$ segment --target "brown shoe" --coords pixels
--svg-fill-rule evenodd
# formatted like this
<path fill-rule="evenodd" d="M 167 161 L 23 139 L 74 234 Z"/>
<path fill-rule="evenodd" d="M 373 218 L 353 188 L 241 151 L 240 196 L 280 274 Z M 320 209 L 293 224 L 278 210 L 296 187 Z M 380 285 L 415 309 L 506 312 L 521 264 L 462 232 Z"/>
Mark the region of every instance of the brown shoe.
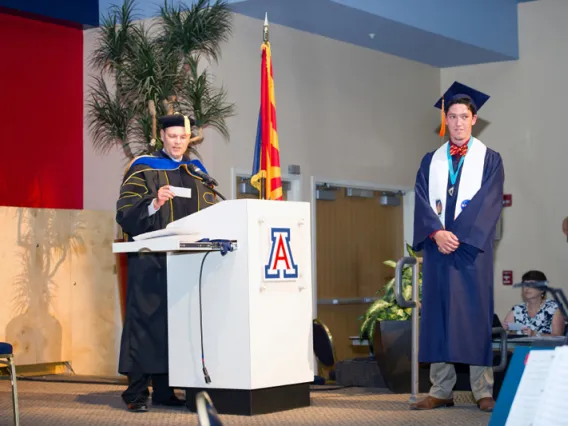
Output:
<path fill-rule="evenodd" d="M 495 400 L 491 397 L 485 397 L 477 401 L 477 404 L 480 410 L 486 412 L 492 412 L 494 408 L 495 404 Z"/>
<path fill-rule="evenodd" d="M 427 397 L 417 402 L 410 405 L 410 409 L 415 410 L 428 410 L 443 407 L 451 407 L 455 405 L 453 399 L 439 399 L 431 396 L 427 396 Z"/>

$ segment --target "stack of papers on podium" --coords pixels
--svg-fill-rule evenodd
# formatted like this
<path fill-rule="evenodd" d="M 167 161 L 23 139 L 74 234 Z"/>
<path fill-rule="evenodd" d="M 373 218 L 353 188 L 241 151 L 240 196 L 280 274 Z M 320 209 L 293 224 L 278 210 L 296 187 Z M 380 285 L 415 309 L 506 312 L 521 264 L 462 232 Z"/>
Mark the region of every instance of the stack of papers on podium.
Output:
<path fill-rule="evenodd" d="M 562 346 L 552 350 L 531 350 L 523 374 L 507 419 L 506 426 L 568 426 L 568 346 Z"/>
<path fill-rule="evenodd" d="M 161 237 L 178 236 L 188 237 L 183 240 L 189 242 L 195 242 L 201 239 L 199 233 L 193 232 L 189 232 L 182 228 L 167 228 L 159 230 L 149 232 L 133 237 L 134 241 L 139 241 L 144 240 Z"/>

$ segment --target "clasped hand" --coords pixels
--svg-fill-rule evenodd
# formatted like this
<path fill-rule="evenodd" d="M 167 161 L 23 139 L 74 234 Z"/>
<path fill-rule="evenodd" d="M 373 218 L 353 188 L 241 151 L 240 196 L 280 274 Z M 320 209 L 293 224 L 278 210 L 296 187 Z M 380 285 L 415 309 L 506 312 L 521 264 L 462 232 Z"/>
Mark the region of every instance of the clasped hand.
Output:
<path fill-rule="evenodd" d="M 454 252 L 459 246 L 459 241 L 457 237 L 450 231 L 440 230 L 435 234 L 434 238 L 438 246 L 440 252 L 444 254 L 449 254 Z"/>

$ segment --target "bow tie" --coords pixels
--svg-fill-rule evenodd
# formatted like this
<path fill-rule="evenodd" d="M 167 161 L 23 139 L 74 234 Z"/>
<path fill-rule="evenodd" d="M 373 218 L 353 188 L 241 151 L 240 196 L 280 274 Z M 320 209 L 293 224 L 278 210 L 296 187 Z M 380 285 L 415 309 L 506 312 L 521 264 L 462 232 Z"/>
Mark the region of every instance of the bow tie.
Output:
<path fill-rule="evenodd" d="M 458 146 L 452 143 L 450 146 L 450 155 L 453 156 L 457 155 L 460 156 L 464 156 L 467 154 L 468 146 L 467 144 L 461 145 L 463 146 Z"/>

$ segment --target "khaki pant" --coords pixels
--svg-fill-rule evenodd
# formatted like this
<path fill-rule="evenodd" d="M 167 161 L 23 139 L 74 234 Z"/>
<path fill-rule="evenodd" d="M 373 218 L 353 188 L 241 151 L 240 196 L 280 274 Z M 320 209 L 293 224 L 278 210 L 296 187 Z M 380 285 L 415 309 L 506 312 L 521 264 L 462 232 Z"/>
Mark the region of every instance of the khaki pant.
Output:
<path fill-rule="evenodd" d="M 430 367 L 430 378 L 432 386 L 428 395 L 440 399 L 451 399 L 453 396 L 453 391 L 456 381 L 456 374 L 454 365 L 446 363 L 433 363 Z M 470 383 L 473 394 L 476 401 L 486 397 L 493 397 L 493 387 L 494 381 L 493 368 L 485 366 L 476 366 L 470 365 Z"/>

